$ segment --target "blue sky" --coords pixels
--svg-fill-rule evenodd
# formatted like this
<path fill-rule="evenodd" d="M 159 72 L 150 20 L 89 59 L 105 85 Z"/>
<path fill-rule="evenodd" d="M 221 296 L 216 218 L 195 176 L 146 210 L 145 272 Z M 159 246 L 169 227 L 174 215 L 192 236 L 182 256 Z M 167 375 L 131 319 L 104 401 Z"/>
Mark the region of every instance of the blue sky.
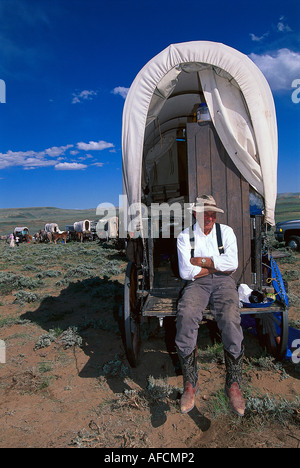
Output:
<path fill-rule="evenodd" d="M 197 0 L 150 0 L 7 0 L 0 0 L 0 79 L 6 84 L 5 101 L 0 103 L 0 208 L 51 206 L 62 208 L 95 208 L 99 203 L 108 202 L 118 205 L 118 197 L 122 192 L 121 136 L 122 114 L 126 93 L 137 73 L 150 59 L 172 43 L 202 40 L 221 42 L 247 54 L 262 70 L 271 85 L 277 111 L 279 144 L 278 192 L 300 192 L 300 146 L 299 141 L 300 119 L 300 0 L 209 1 L 204 3 Z M 4 99 L 0 80 L 0 101 Z"/>

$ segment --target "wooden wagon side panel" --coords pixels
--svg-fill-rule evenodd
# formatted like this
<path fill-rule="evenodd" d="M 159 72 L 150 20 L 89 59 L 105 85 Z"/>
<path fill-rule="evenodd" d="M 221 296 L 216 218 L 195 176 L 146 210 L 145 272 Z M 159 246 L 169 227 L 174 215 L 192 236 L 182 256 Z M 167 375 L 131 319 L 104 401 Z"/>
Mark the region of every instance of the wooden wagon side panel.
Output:
<path fill-rule="evenodd" d="M 222 207 L 226 213 L 218 215 L 218 222 L 227 224 L 233 228 L 237 238 L 239 253 L 239 267 L 234 275 L 236 280 L 240 283 L 244 283 L 251 284 L 251 241 L 249 195 L 249 185 L 238 170 L 227 153 L 211 123 L 200 126 L 196 123 L 187 124 L 187 152 L 188 168 L 189 190 L 189 201 L 194 202 L 196 197 L 202 194 L 212 194 L 216 200 L 218 206 Z"/>

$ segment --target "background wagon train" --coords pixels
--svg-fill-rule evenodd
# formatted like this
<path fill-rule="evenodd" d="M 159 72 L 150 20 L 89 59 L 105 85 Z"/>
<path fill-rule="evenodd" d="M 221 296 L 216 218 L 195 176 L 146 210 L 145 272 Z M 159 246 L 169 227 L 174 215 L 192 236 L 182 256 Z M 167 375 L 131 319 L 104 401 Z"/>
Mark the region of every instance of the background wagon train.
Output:
<path fill-rule="evenodd" d="M 218 222 L 227 224 L 233 228 L 237 237 L 239 254 L 239 266 L 234 275 L 238 285 L 245 284 L 256 290 L 276 293 L 276 299 L 241 308 L 241 315 L 251 315 L 255 321 L 260 338 L 271 353 L 280 359 L 286 354 L 288 333 L 288 301 L 280 273 L 266 242 L 269 227 L 275 224 L 274 216 L 277 192 L 277 125 L 273 98 L 268 84 L 261 72 L 248 57 L 223 44 L 202 41 L 172 45 L 153 58 L 138 74 L 130 89 L 124 105 L 122 136 L 123 168 L 123 184 L 128 206 L 136 206 L 135 231 L 131 233 L 127 249 L 129 260 L 126 273 L 122 314 L 127 355 L 131 366 L 137 366 L 141 347 L 140 327 L 143 319 L 154 316 L 160 319 L 176 315 L 177 302 L 185 283 L 178 275 L 176 238 L 183 226 L 183 216 L 170 216 L 169 233 L 165 235 L 160 214 L 152 208 L 165 203 L 171 207 L 175 203 L 181 207 L 194 202 L 197 196 L 205 193 L 213 195 L 218 206 L 224 209 L 224 214 L 218 215 Z"/>

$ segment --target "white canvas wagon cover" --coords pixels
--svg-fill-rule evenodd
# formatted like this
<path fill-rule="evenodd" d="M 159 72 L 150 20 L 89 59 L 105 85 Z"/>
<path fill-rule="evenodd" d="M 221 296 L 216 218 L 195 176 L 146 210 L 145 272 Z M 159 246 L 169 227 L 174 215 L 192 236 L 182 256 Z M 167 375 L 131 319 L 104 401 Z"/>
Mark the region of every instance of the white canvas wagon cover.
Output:
<path fill-rule="evenodd" d="M 263 74 L 247 56 L 236 50 L 223 44 L 205 41 L 197 41 L 171 45 L 151 60 L 139 73 L 132 84 L 125 102 L 123 114 L 122 139 L 123 177 L 124 191 L 128 199 L 128 204 L 140 203 L 142 198 L 143 158 L 147 158 L 147 152 L 172 128 L 183 125 L 192 114 L 196 102 L 200 103 L 200 91 L 204 94 L 214 126 L 228 154 L 247 181 L 264 199 L 265 211 L 265 221 L 272 225 L 276 224 L 274 216 L 277 193 L 277 169 L 278 149 L 277 126 L 274 102 L 270 88 Z"/>
<path fill-rule="evenodd" d="M 48 232 L 52 233 L 55 232 L 60 232 L 58 224 L 54 223 L 48 223 L 46 224 L 45 225 L 45 231 Z"/>
<path fill-rule="evenodd" d="M 84 221 L 79 221 L 74 223 L 74 228 L 75 232 L 81 232 L 90 231 L 91 227 L 91 222 L 88 220 L 82 220 Z"/>
<path fill-rule="evenodd" d="M 28 227 L 15 227 L 14 232 L 14 234 L 19 233 L 23 233 L 23 232 L 28 234 L 29 232 L 29 231 Z"/>

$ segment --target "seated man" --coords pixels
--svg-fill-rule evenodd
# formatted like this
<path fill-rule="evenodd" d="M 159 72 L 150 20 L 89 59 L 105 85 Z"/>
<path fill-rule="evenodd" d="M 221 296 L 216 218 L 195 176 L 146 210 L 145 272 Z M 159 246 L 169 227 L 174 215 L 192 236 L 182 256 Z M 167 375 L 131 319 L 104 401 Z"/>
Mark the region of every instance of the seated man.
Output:
<path fill-rule="evenodd" d="M 222 241 L 222 245 L 219 251 L 216 218 L 216 212 L 225 212 L 216 206 L 214 198 L 209 195 L 202 195 L 191 207 L 196 222 L 192 228 L 187 228 L 178 236 L 177 243 L 180 276 L 188 282 L 178 305 L 177 316 L 177 324 L 176 345 L 183 373 L 184 385 L 184 392 L 181 399 L 181 413 L 188 413 L 194 406 L 195 396 L 199 390 L 196 360 L 196 350 L 199 324 L 203 316 L 203 312 L 209 304 L 221 332 L 224 347 L 226 370 L 226 381 L 225 390 L 230 402 L 231 409 L 240 416 L 244 415 L 245 403 L 240 390 L 240 385 L 242 374 L 243 353 L 242 349 L 243 333 L 241 327 L 241 320 L 238 306 L 239 300 L 235 281 L 231 275 L 238 268 L 238 253 L 236 237 L 232 229 L 225 225 L 219 225 Z"/>

